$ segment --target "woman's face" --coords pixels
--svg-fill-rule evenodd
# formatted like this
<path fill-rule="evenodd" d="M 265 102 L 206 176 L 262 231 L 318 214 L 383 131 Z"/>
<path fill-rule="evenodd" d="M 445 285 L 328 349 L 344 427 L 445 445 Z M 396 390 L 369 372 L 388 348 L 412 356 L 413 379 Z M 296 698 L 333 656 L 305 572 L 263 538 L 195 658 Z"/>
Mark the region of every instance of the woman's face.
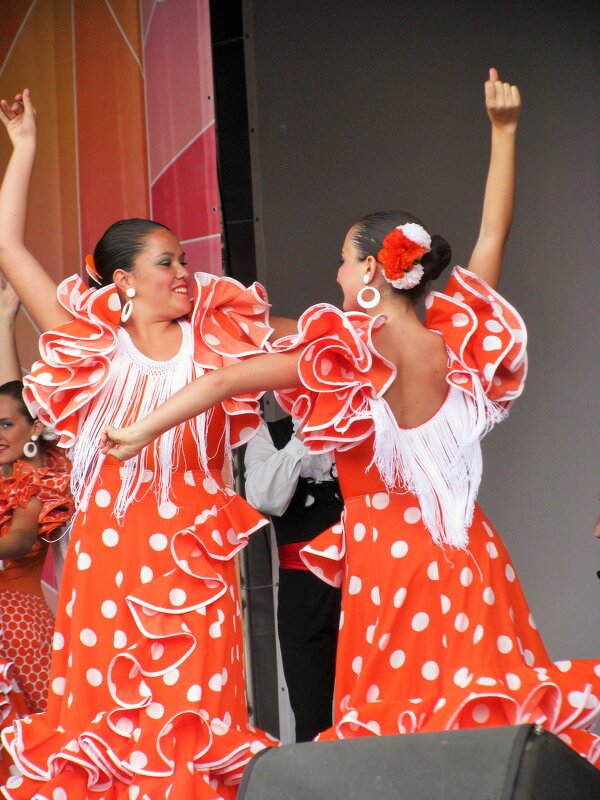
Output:
<path fill-rule="evenodd" d="M 11 464 L 23 456 L 23 447 L 30 439 L 35 432 L 40 423 L 32 423 L 23 415 L 14 399 L 10 396 L 0 395 L 0 467 Z"/>
<path fill-rule="evenodd" d="M 128 273 L 130 284 L 137 291 L 133 301 L 134 312 L 142 307 L 154 318 L 173 320 L 189 314 L 192 308 L 190 297 L 190 274 L 186 266 L 185 255 L 177 238 L 168 230 L 160 228 L 147 235 L 144 248 L 135 259 L 133 270 Z"/>
<path fill-rule="evenodd" d="M 362 310 L 359 305 L 356 299 L 359 291 L 364 285 L 363 278 L 366 272 L 364 260 L 359 259 L 356 247 L 352 238 L 353 232 L 353 228 L 351 228 L 346 235 L 342 249 L 341 258 L 341 263 L 337 275 L 337 281 L 341 288 L 343 293 L 343 310 L 347 311 Z"/>

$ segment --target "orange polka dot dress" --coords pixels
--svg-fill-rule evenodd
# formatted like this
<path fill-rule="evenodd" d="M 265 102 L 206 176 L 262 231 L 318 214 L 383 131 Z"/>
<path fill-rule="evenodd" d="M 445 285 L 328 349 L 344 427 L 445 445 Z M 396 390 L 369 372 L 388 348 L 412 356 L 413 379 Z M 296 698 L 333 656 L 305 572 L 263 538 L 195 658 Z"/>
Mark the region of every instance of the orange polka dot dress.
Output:
<path fill-rule="evenodd" d="M 301 419 L 305 443 L 315 452 L 336 447 L 336 462 L 345 503 L 342 521 L 302 549 L 303 560 L 323 580 L 342 587 L 342 610 L 337 657 L 333 727 L 318 737 L 324 739 L 533 723 L 540 723 L 594 763 L 600 760 L 600 738 L 589 732 L 600 714 L 600 662 L 585 661 L 550 662 L 504 544 L 475 501 L 481 474 L 480 438 L 502 417 L 522 390 L 526 371 L 526 332 L 521 318 L 507 302 L 472 273 L 456 267 L 445 293 L 433 293 L 428 297 L 426 325 L 444 337 L 448 353 L 448 396 L 436 415 L 416 429 L 399 429 L 383 397 L 395 374 L 395 368 L 375 351 L 370 333 L 384 321 L 358 313 L 343 314 L 329 305 L 314 306 L 301 317 L 298 336 L 285 338 L 274 344 L 280 351 L 308 344 L 298 365 L 302 388 L 279 395 L 284 409 Z"/>
<path fill-rule="evenodd" d="M 261 286 L 246 288 L 231 279 L 197 274 L 196 300 L 191 321 L 180 321 L 183 341 L 178 355 L 166 362 L 151 361 L 137 350 L 119 323 L 120 303 L 114 286 L 89 291 L 76 276 L 59 286 L 59 300 L 72 313 L 73 321 L 40 337 L 41 358 L 25 381 L 27 401 L 45 423 L 53 426 L 73 454 L 72 485 L 77 507 L 60 587 L 47 712 L 16 722 L 2 738 L 23 775 L 10 778 L 2 789 L 4 797 L 81 800 L 163 798 L 232 799 L 244 767 L 254 753 L 273 741 L 249 724 L 244 687 L 241 619 L 234 557 L 265 520 L 222 482 L 221 470 L 231 447 L 248 439 L 259 425 L 257 397 L 236 398 L 166 434 L 125 464 L 100 454 L 97 445 L 101 427 L 109 421 L 120 427 L 152 410 L 181 386 L 207 371 L 260 351 L 270 330 L 265 322 L 267 307 Z"/>
<path fill-rule="evenodd" d="M 69 488 L 69 462 L 63 453 L 52 447 L 44 451 L 42 466 L 38 470 L 25 460 L 15 462 L 11 476 L 0 477 L 0 537 L 9 531 L 14 510 L 27 507 L 32 497 L 37 497 L 42 506 L 39 518 L 39 539 L 27 555 L 17 559 L 4 559 L 0 573 L 0 728 L 9 727 L 17 718 L 46 709 L 54 618 L 44 598 L 41 587 L 41 575 L 48 548 L 48 542 L 60 533 L 71 517 L 72 503 Z M 0 754 L 0 773 L 5 779 L 10 761 L 4 750 Z"/>

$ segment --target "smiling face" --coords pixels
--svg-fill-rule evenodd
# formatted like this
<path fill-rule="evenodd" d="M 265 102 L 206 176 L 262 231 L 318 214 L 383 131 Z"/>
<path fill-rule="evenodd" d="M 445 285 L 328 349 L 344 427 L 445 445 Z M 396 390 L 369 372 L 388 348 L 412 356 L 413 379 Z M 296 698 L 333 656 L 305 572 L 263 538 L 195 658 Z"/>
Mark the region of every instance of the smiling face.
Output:
<path fill-rule="evenodd" d="M 133 271 L 122 273 L 123 281 L 119 283 L 120 288 L 133 287 L 136 293 L 134 300 L 134 314 L 142 313 L 155 319 L 173 320 L 191 313 L 192 304 L 190 298 L 190 274 L 186 267 L 185 255 L 179 242 L 172 232 L 159 228 L 146 235 L 143 248 L 135 258 Z"/>
<path fill-rule="evenodd" d="M 362 310 L 359 305 L 356 299 L 359 291 L 364 287 L 363 277 L 367 273 L 365 260 L 361 260 L 358 256 L 357 248 L 353 240 L 353 228 L 351 228 L 346 235 L 342 249 L 341 258 L 341 263 L 337 275 L 337 281 L 341 288 L 343 293 L 343 311 L 349 311 Z"/>
<path fill-rule="evenodd" d="M 23 459 L 23 447 L 30 439 L 33 434 L 38 432 L 39 423 L 33 423 L 23 415 L 14 399 L 6 395 L 0 395 L 0 468 L 14 463 L 17 459 Z"/>

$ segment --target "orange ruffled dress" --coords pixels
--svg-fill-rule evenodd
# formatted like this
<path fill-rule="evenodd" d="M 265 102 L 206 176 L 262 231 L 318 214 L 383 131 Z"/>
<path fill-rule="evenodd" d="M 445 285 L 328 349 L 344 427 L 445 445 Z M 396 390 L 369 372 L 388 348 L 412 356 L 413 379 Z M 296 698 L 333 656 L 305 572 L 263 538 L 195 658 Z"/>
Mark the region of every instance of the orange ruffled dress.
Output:
<path fill-rule="evenodd" d="M 0 536 L 8 533 L 15 508 L 26 508 L 32 497 L 37 497 L 42 505 L 39 520 L 39 539 L 27 555 L 17 559 L 4 559 L 0 573 L 0 729 L 10 726 L 16 719 L 46 709 L 54 618 L 44 598 L 41 587 L 41 575 L 48 549 L 48 544 L 68 522 L 72 514 L 72 503 L 69 488 L 69 462 L 63 453 L 52 447 L 44 451 L 42 468 L 37 469 L 23 459 L 15 462 L 11 476 L 0 477 Z M 4 749 L 0 755 L 0 777 L 7 778 L 10 762 Z"/>
<path fill-rule="evenodd" d="M 329 584 L 342 586 L 342 610 L 336 666 L 334 726 L 317 738 L 328 739 L 539 722 L 594 763 L 600 759 L 600 739 L 589 731 L 600 714 L 600 662 L 549 660 L 506 549 L 475 500 L 481 474 L 480 437 L 505 415 L 511 402 L 521 393 L 526 371 L 526 331 L 520 316 L 507 302 L 472 273 L 456 267 L 445 293 L 430 294 L 425 325 L 443 336 L 449 353 L 448 396 L 436 415 L 416 429 L 400 429 L 382 396 L 395 376 L 395 368 L 375 351 L 370 334 L 383 322 L 360 313 L 343 314 L 327 304 L 310 308 L 300 320 L 298 336 L 282 338 L 273 346 L 280 351 L 308 345 L 298 365 L 303 388 L 280 393 L 279 400 L 288 412 L 301 419 L 305 443 L 315 452 L 334 448 L 345 505 L 342 521 L 306 546 L 301 553 L 309 568 Z"/>
<path fill-rule="evenodd" d="M 120 427 L 151 411 L 185 383 L 207 371 L 260 351 L 270 331 L 265 320 L 268 307 L 261 286 L 246 288 L 231 279 L 197 274 L 196 300 L 191 321 L 180 321 L 183 339 L 179 354 L 167 362 L 152 361 L 139 352 L 119 324 L 120 302 L 114 286 L 89 291 L 75 275 L 59 286 L 59 300 L 73 316 L 73 321 L 40 337 L 41 358 L 25 381 L 27 402 L 40 418 L 59 433 L 61 446 L 73 446 L 72 488 L 78 506 L 61 580 L 47 712 L 15 723 L 2 739 L 24 776 L 10 778 L 2 790 L 4 797 L 52 800 L 130 800 L 178 798 L 233 798 L 246 762 L 272 739 L 248 723 L 243 670 L 243 642 L 234 557 L 265 520 L 222 482 L 221 470 L 231 447 L 248 440 L 260 423 L 256 396 L 230 400 L 166 434 L 125 464 L 100 454 L 97 445 L 101 427 L 109 421 Z"/>

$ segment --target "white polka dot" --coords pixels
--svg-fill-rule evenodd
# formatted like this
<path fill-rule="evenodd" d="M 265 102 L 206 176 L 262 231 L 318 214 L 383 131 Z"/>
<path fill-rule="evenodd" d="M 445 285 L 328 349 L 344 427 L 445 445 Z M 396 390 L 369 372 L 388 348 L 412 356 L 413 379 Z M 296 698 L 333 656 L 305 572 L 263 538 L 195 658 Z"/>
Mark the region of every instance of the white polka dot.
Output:
<path fill-rule="evenodd" d="M 491 587 L 487 587 L 483 593 L 483 599 L 486 604 L 490 606 L 494 605 L 495 599 L 495 595 L 493 590 Z"/>
<path fill-rule="evenodd" d="M 440 672 L 439 665 L 434 661 L 428 661 L 423 665 L 422 672 L 423 678 L 426 680 L 436 680 L 438 677 Z"/>
<path fill-rule="evenodd" d="M 498 682 L 493 678 L 483 676 L 485 677 L 481 677 L 475 682 L 479 685 L 489 687 L 495 686 Z"/>
<path fill-rule="evenodd" d="M 150 536 L 149 541 L 150 547 L 154 550 L 158 552 L 163 551 L 167 547 L 168 541 L 167 537 L 161 533 L 155 533 Z"/>
<path fill-rule="evenodd" d="M 394 596 L 393 604 L 396 608 L 400 608 L 403 604 L 406 598 L 407 594 L 407 589 L 403 587 L 397 590 Z"/>
<path fill-rule="evenodd" d="M 483 637 L 484 633 L 484 629 L 482 625 L 477 625 L 474 632 L 473 637 L 473 643 L 476 644 L 480 642 Z"/>
<path fill-rule="evenodd" d="M 537 630 L 537 627 L 534 619 L 531 613 L 530 612 L 528 619 L 529 624 L 532 629 Z"/>
<path fill-rule="evenodd" d="M 421 519 L 421 510 L 417 507 L 408 507 L 404 512 L 404 521 L 408 524 L 414 524 L 418 523 Z"/>
<path fill-rule="evenodd" d="M 423 612 L 419 612 L 413 617 L 411 625 L 414 631 L 419 632 L 425 630 L 429 624 L 429 617 L 427 613 Z"/>
<path fill-rule="evenodd" d="M 121 586 L 123 579 L 123 573 L 124 572 L 120 571 L 116 574 L 115 579 L 115 584 L 119 587 Z"/>
<path fill-rule="evenodd" d="M 214 531 L 213 529 L 211 536 L 214 542 L 215 541 L 219 546 L 223 546 L 223 540 L 221 534 L 216 528 Z"/>
<path fill-rule="evenodd" d="M 489 719 L 490 715 L 490 710 L 488 706 L 481 703 L 474 706 L 472 710 L 472 717 L 475 722 L 479 724 L 484 724 Z"/>
<path fill-rule="evenodd" d="M 563 660 L 555 662 L 555 667 L 561 672 L 565 673 L 571 670 L 572 664 L 570 660 Z"/>
<path fill-rule="evenodd" d="M 118 720 L 115 726 L 118 732 L 124 735 L 130 736 L 134 729 L 134 725 L 133 721 L 126 717 L 123 717 Z"/>
<path fill-rule="evenodd" d="M 102 684 L 103 678 L 102 674 L 99 670 L 94 668 L 89 668 L 86 673 L 86 679 L 89 684 L 94 687 L 98 687 Z"/>
<path fill-rule="evenodd" d="M 36 375 L 36 381 L 44 385 L 52 384 L 53 378 L 52 374 L 47 372 L 41 372 Z"/>
<path fill-rule="evenodd" d="M 505 573 L 506 577 L 509 582 L 514 582 L 516 577 L 513 567 L 509 564 L 506 565 Z"/>
<path fill-rule="evenodd" d="M 151 646 L 151 656 L 154 661 L 160 660 L 160 659 L 164 653 L 164 645 L 160 642 L 153 642 Z"/>
<path fill-rule="evenodd" d="M 377 702 L 379 695 L 379 687 L 373 684 L 368 688 L 366 698 L 368 703 Z"/>
<path fill-rule="evenodd" d="M 147 707 L 146 711 L 147 715 L 153 719 L 160 719 L 164 714 L 164 707 L 161 703 L 153 702 Z"/>
<path fill-rule="evenodd" d="M 366 640 L 369 644 L 373 643 L 376 627 L 374 624 L 367 626 L 365 634 Z"/>
<path fill-rule="evenodd" d="M 437 561 L 432 561 L 429 565 L 427 569 L 427 575 L 430 580 L 437 581 L 439 580 L 439 566 Z"/>
<path fill-rule="evenodd" d="M 114 312 L 120 312 L 122 307 L 121 301 L 116 291 L 113 292 L 108 297 L 107 301 L 107 305 L 110 310 Z"/>
<path fill-rule="evenodd" d="M 473 572 L 469 567 L 465 567 L 461 572 L 460 577 L 460 583 L 465 587 L 470 586 L 473 580 Z"/>
<path fill-rule="evenodd" d="M 350 579 L 348 589 L 349 594 L 352 595 L 358 594 L 362 588 L 362 583 L 361 579 L 357 576 L 352 576 Z"/>
<path fill-rule="evenodd" d="M 358 523 L 354 525 L 353 534 L 355 541 L 360 542 L 364 537 L 366 533 L 366 526 L 362 523 Z"/>
<path fill-rule="evenodd" d="M 463 688 L 468 686 L 471 681 L 473 676 L 469 672 L 468 667 L 463 667 L 458 670 L 455 674 L 453 680 L 456 685 Z"/>
<path fill-rule="evenodd" d="M 171 686 L 175 685 L 178 682 L 180 673 L 178 669 L 172 669 L 163 676 L 163 681 L 166 685 Z"/>
<path fill-rule="evenodd" d="M 402 540 L 394 542 L 391 548 L 391 555 L 395 558 L 401 558 L 405 556 L 408 552 L 408 544 Z"/>
<path fill-rule="evenodd" d="M 390 499 L 389 495 L 384 492 L 378 492 L 373 495 L 371 499 L 372 507 L 377 510 L 381 510 L 385 509 L 389 505 Z"/>
<path fill-rule="evenodd" d="M 111 600 L 107 600 L 102 603 L 101 610 L 102 615 L 107 619 L 111 619 L 115 617 L 117 612 L 117 606 L 115 602 Z"/>
<path fill-rule="evenodd" d="M 203 481 L 203 487 L 206 492 L 211 495 L 217 494 L 219 490 L 219 486 L 212 476 L 208 475 L 210 476 L 205 477 Z"/>
<path fill-rule="evenodd" d="M 380 639 L 378 645 L 378 647 L 380 651 L 384 651 L 387 647 L 389 643 L 391 637 L 389 633 L 385 633 Z"/>
<path fill-rule="evenodd" d="M 455 622 L 455 627 L 458 632 L 463 633 L 468 629 L 469 625 L 469 620 L 467 615 L 463 611 L 456 616 Z"/>
<path fill-rule="evenodd" d="M 64 646 L 65 641 L 63 636 L 60 632 L 56 631 L 53 636 L 53 650 L 61 650 Z"/>
<path fill-rule="evenodd" d="M 82 571 L 87 570 L 91 566 L 92 562 L 91 557 L 86 553 L 80 553 L 78 557 L 77 564 L 78 569 Z"/>
<path fill-rule="evenodd" d="M 493 529 L 484 521 L 482 521 L 482 524 L 487 534 L 490 538 L 494 538 L 495 535 Z"/>
<path fill-rule="evenodd" d="M 451 316 L 452 323 L 454 327 L 466 327 L 469 323 L 469 318 L 467 314 L 463 313 L 456 313 Z"/>
<path fill-rule="evenodd" d="M 491 333 L 499 333 L 503 331 L 503 327 L 501 323 L 496 320 L 488 320 L 485 322 L 485 326 Z"/>
<path fill-rule="evenodd" d="M 220 692 L 222 688 L 223 682 L 221 674 L 217 673 L 210 678 L 208 682 L 209 688 L 213 691 Z"/>
<path fill-rule="evenodd" d="M 371 599 L 374 604 L 378 606 L 381 604 L 380 595 L 379 587 L 375 586 L 371 591 Z"/>
<path fill-rule="evenodd" d="M 119 535 L 114 529 L 108 528 L 103 531 L 102 536 L 102 540 L 104 544 L 108 547 L 113 547 L 117 545 L 119 541 Z"/>
<path fill-rule="evenodd" d="M 96 645 L 97 641 L 97 637 L 94 631 L 88 628 L 83 628 L 80 633 L 80 639 L 83 644 L 88 647 L 92 647 Z"/>
<path fill-rule="evenodd" d="M 488 352 L 499 350 L 502 348 L 502 342 L 500 338 L 493 335 L 489 335 L 484 338 L 483 343 L 483 349 Z"/>
<path fill-rule="evenodd" d="M 222 634 L 221 623 L 217 621 L 211 624 L 209 628 L 209 636 L 214 639 L 220 638 Z"/>
<path fill-rule="evenodd" d="M 6 785 L 9 789 L 10 788 L 14 789 L 20 787 L 23 783 L 25 779 L 21 776 L 12 776 L 8 778 Z"/>
<path fill-rule="evenodd" d="M 105 508 L 109 506 L 111 502 L 111 497 L 109 492 L 105 489 L 101 489 L 96 492 L 95 497 L 95 504 L 101 508 Z"/>
<path fill-rule="evenodd" d="M 201 699 L 202 693 L 202 689 L 200 685 L 197 684 L 190 687 L 187 692 L 187 700 L 190 702 L 197 702 Z"/>
<path fill-rule="evenodd" d="M 451 602 L 449 598 L 445 595 L 441 595 L 440 599 L 441 601 L 441 606 L 443 615 L 444 614 L 448 613 L 451 607 Z"/>
<path fill-rule="evenodd" d="M 497 638 L 497 647 L 500 653 L 506 654 L 510 652 L 513 648 L 513 643 L 509 636 L 502 635 Z"/>
<path fill-rule="evenodd" d="M 151 568 L 147 566 L 143 566 L 140 571 L 140 580 L 142 584 L 149 583 L 154 578 L 153 572 Z"/>
<path fill-rule="evenodd" d="M 533 652 L 527 649 L 525 649 L 523 653 L 523 657 L 525 661 L 526 664 L 531 667 L 535 662 L 535 658 Z"/>
<path fill-rule="evenodd" d="M 62 787 L 58 787 L 53 790 L 52 796 L 52 800 L 69 800 L 66 792 Z"/>
<path fill-rule="evenodd" d="M 116 649 L 124 649 L 127 645 L 127 637 L 124 631 L 120 630 L 115 630 L 113 640 L 113 644 Z"/>
<path fill-rule="evenodd" d="M 521 681 L 518 675 L 509 672 L 506 676 L 506 683 L 509 689 L 513 691 L 518 691 L 521 687 Z"/>
<path fill-rule="evenodd" d="M 358 675 L 361 671 L 362 669 L 362 665 L 363 661 L 361 657 L 359 656 L 358 656 L 353 659 L 352 664 L 351 666 L 354 673 Z"/>
<path fill-rule="evenodd" d="M 55 694 L 60 696 L 64 695 L 65 688 L 66 684 L 66 679 L 63 677 L 57 677 L 52 682 L 52 690 Z"/>
<path fill-rule="evenodd" d="M 158 512 L 160 517 L 164 519 L 171 519 L 177 514 L 178 510 L 176 505 L 170 501 L 166 501 L 159 505 Z"/>
<path fill-rule="evenodd" d="M 132 768 L 136 769 L 140 769 L 145 767 L 147 763 L 147 757 L 144 752 L 140 751 L 133 751 L 130 756 L 129 760 Z"/>
<path fill-rule="evenodd" d="M 496 559 L 498 556 L 498 551 L 494 543 L 492 542 L 488 542 L 487 545 L 487 550 L 489 555 L 491 559 Z"/>
<path fill-rule="evenodd" d="M 397 669 L 401 667 L 405 662 L 405 655 L 404 651 L 400 650 L 396 650 L 391 654 L 390 659 L 390 664 L 393 669 Z"/>

